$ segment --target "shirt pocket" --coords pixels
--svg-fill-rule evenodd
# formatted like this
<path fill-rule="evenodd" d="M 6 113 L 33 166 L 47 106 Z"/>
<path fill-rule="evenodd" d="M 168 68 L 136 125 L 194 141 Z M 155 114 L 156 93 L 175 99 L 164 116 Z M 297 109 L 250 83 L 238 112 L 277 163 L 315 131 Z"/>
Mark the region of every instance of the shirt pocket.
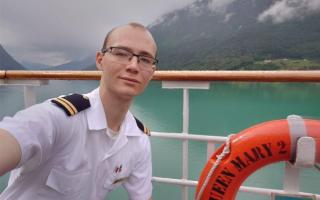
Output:
<path fill-rule="evenodd" d="M 68 196 L 71 195 L 79 194 L 81 191 L 86 185 L 90 176 L 90 171 L 86 171 L 72 172 L 53 168 L 50 172 L 50 173 L 47 179 L 46 184 L 48 186 L 61 194 Z"/>
<path fill-rule="evenodd" d="M 128 180 L 129 178 L 127 174 L 122 174 L 122 176 L 118 176 L 110 175 L 107 180 L 106 180 L 104 184 L 104 188 L 108 190 L 108 191 L 112 191 L 114 189 L 118 187 Z"/>

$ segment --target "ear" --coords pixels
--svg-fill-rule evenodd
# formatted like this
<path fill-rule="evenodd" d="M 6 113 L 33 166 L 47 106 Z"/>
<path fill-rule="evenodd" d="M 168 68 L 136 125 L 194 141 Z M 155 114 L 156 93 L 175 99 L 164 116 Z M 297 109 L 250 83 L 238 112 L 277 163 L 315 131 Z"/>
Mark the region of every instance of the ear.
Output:
<path fill-rule="evenodd" d="M 156 66 L 154 66 L 153 68 L 153 72 L 152 70 L 149 80 L 149 81 L 153 78 L 156 68 Z"/>
<path fill-rule="evenodd" d="M 96 53 L 96 66 L 98 70 L 102 71 L 102 64 L 103 56 L 104 54 L 99 51 Z"/>

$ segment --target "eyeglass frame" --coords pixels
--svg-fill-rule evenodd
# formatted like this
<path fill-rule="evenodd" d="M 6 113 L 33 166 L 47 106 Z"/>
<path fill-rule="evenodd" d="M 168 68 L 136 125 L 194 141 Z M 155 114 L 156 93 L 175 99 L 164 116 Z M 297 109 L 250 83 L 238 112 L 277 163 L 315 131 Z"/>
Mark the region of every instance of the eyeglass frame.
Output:
<path fill-rule="evenodd" d="M 108 53 L 112 53 L 112 49 L 120 49 L 125 51 L 131 54 L 130 59 L 129 57 L 129 62 L 134 56 L 138 58 L 137 59 L 138 63 L 140 63 L 140 57 L 145 57 L 153 59 L 153 61 L 151 67 L 155 65 L 160 61 L 156 58 L 150 57 L 152 56 L 142 55 L 136 54 L 127 49 L 123 47 L 122 47 L 110 46 L 112 47 L 107 47 L 102 49 L 101 52 L 102 53 L 104 54 L 110 52 Z M 116 55 L 111 54 L 111 55 L 116 56 Z"/>

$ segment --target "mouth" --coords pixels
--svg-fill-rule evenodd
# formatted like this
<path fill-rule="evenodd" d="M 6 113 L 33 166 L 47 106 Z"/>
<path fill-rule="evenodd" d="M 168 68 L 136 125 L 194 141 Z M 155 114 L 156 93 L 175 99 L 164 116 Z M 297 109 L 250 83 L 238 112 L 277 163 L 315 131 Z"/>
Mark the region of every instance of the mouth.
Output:
<path fill-rule="evenodd" d="M 140 80 L 139 82 L 137 79 L 126 77 L 120 77 L 120 79 L 127 81 L 125 82 L 140 84 Z"/>

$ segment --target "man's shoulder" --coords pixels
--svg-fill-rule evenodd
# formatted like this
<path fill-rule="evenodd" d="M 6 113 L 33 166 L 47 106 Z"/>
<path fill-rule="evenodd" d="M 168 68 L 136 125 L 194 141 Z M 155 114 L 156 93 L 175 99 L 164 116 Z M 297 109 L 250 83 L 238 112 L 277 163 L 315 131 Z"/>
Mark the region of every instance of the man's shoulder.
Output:
<path fill-rule="evenodd" d="M 150 129 L 145 126 L 137 117 L 133 116 L 135 120 L 137 126 L 142 132 L 148 136 L 151 136 L 150 131 Z"/>
<path fill-rule="evenodd" d="M 59 108 L 63 110 L 67 116 L 71 116 L 75 115 L 80 112 L 90 107 L 90 102 L 88 97 L 84 95 L 73 93 L 75 94 L 64 95 L 66 96 L 61 96 L 51 99 L 51 102 Z"/>

